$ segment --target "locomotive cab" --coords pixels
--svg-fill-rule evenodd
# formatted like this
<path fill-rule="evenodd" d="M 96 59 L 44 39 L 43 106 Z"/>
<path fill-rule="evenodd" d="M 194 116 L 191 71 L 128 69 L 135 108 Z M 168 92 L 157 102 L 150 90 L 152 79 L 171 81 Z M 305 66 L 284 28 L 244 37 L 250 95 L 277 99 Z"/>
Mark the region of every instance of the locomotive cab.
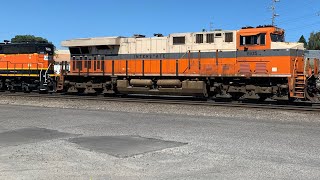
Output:
<path fill-rule="evenodd" d="M 238 55 L 238 60 L 243 63 L 256 64 L 255 70 L 251 65 L 250 68 L 250 72 L 256 73 L 263 69 L 265 76 L 270 77 L 283 78 L 281 83 L 283 87 L 288 87 L 288 92 L 279 96 L 293 99 L 302 99 L 307 97 L 310 101 L 314 99 L 309 97 L 315 97 L 315 88 L 309 88 L 312 87 L 316 87 L 316 83 L 315 78 L 312 79 L 313 76 L 311 67 L 307 61 L 304 61 L 304 47 L 303 43 L 289 42 L 285 42 L 285 32 L 283 29 L 272 26 L 259 26 L 255 28 L 251 27 L 245 27 L 238 31 L 237 36 L 238 41 L 237 45 Z M 271 79 L 265 79 L 266 83 Z"/>
<path fill-rule="evenodd" d="M 283 29 L 275 27 L 276 26 L 270 26 L 266 25 L 268 26 L 259 26 L 255 28 L 251 27 L 244 27 L 240 30 L 238 31 L 237 38 L 237 49 L 240 50 L 256 50 L 277 49 L 296 49 L 303 50 L 304 48 L 302 43 L 289 42 L 285 42 L 285 32 Z"/>
<path fill-rule="evenodd" d="M 273 27 L 261 27 L 257 28 L 249 27 L 245 27 L 238 31 L 237 38 L 237 49 L 240 50 L 246 50 L 244 51 L 251 50 L 270 49 L 271 47 L 271 36 L 270 36 L 274 31 L 275 28 Z M 281 32 L 278 33 L 281 35 Z"/>

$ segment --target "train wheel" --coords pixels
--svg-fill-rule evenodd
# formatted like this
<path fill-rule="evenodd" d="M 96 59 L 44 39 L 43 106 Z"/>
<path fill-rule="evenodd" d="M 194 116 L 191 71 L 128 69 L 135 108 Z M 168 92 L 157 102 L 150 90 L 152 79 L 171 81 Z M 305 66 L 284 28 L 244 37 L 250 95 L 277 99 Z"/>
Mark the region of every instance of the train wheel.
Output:
<path fill-rule="evenodd" d="M 265 101 L 268 97 L 268 95 L 262 94 L 258 94 L 260 98 L 259 99 L 258 101 L 261 102 Z"/>
<path fill-rule="evenodd" d="M 31 91 L 28 87 L 24 87 L 26 88 L 23 88 L 23 92 L 26 93 L 30 93 Z"/>
<path fill-rule="evenodd" d="M 0 81 L 0 92 L 4 92 L 6 90 L 5 87 L 5 83 L 2 81 Z"/>
<path fill-rule="evenodd" d="M 235 101 L 236 101 L 240 99 L 244 94 L 242 93 L 230 93 L 232 97 L 230 98 Z"/>
<path fill-rule="evenodd" d="M 320 97 L 315 94 L 316 93 L 308 92 L 308 91 L 306 88 L 305 91 L 306 98 L 312 102 L 320 102 Z"/>

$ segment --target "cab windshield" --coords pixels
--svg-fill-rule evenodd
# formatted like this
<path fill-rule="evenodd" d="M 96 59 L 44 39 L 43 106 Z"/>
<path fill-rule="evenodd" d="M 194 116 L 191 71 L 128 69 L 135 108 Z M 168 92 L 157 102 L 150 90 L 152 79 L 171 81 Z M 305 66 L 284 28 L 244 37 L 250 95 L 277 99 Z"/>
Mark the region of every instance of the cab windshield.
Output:
<path fill-rule="evenodd" d="M 283 35 L 277 34 L 271 34 L 271 41 L 274 42 L 284 42 L 284 35 L 282 34 Z"/>

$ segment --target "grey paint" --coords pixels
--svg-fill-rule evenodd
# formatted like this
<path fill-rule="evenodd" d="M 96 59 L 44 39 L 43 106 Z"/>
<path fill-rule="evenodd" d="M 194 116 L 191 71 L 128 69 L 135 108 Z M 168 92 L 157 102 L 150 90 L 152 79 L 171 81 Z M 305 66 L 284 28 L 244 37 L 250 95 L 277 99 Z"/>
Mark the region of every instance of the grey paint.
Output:
<path fill-rule="evenodd" d="M 309 61 L 312 67 L 314 64 L 314 59 L 320 59 L 320 50 L 308 50 L 306 51 L 305 52 L 305 59 L 309 59 Z M 320 68 L 320 65 L 319 66 Z"/>
<path fill-rule="evenodd" d="M 305 51 L 300 50 L 296 50 L 290 49 L 291 50 L 283 49 L 276 49 L 274 50 L 262 50 L 254 51 L 256 50 L 241 51 L 237 51 L 237 57 L 258 57 L 275 56 L 302 56 L 304 52 Z"/>
<path fill-rule="evenodd" d="M 172 141 L 165 141 L 157 139 L 140 137 L 138 136 L 97 136 L 93 137 L 85 137 L 73 138 L 68 141 L 77 144 L 83 148 L 91 150 L 102 153 L 106 153 L 113 156 L 122 158 L 129 157 L 135 155 L 142 154 L 159 150 L 181 146 L 186 144 Z"/>
<path fill-rule="evenodd" d="M 308 58 L 315 58 L 319 59 L 320 57 L 320 50 L 309 50 L 305 51 L 305 57 Z"/>
<path fill-rule="evenodd" d="M 218 52 L 218 57 L 221 58 L 226 58 L 247 57 L 255 57 L 276 56 L 302 56 L 304 52 L 305 51 L 299 50 L 293 50 L 281 49 L 279 50 L 258 50 L 238 51 Z M 114 60 L 125 59 L 129 60 L 133 59 L 142 60 L 142 59 L 147 60 L 151 59 L 149 60 L 156 59 L 154 60 L 165 59 L 180 59 L 184 58 L 184 59 L 188 58 L 188 53 L 160 53 L 156 54 L 152 53 L 150 54 L 128 54 L 108 55 L 104 55 L 106 60 Z M 200 57 L 203 58 L 216 58 L 216 52 L 201 52 Z M 198 52 L 194 52 L 190 53 L 190 58 L 195 58 L 195 59 L 199 58 L 199 56 Z M 90 55 L 87 57 L 92 57 L 92 60 L 94 55 Z M 79 55 L 71 55 L 74 56 L 81 56 Z M 86 55 L 81 55 L 84 56 Z"/>

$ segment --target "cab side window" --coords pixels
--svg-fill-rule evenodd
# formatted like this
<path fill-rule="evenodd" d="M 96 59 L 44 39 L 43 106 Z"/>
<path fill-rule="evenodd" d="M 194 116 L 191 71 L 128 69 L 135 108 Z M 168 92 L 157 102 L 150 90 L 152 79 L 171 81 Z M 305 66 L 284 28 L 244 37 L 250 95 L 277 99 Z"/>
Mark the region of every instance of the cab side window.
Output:
<path fill-rule="evenodd" d="M 257 44 L 257 39 L 258 39 L 256 35 L 252 36 L 240 36 L 240 45 L 252 45 Z"/>
<path fill-rule="evenodd" d="M 266 34 L 264 33 L 261 34 L 248 36 L 240 36 L 240 44 L 241 46 L 248 45 L 265 45 L 266 43 Z"/>
<path fill-rule="evenodd" d="M 266 43 L 266 34 L 264 33 L 262 34 L 260 34 L 260 45 L 265 45 Z"/>

